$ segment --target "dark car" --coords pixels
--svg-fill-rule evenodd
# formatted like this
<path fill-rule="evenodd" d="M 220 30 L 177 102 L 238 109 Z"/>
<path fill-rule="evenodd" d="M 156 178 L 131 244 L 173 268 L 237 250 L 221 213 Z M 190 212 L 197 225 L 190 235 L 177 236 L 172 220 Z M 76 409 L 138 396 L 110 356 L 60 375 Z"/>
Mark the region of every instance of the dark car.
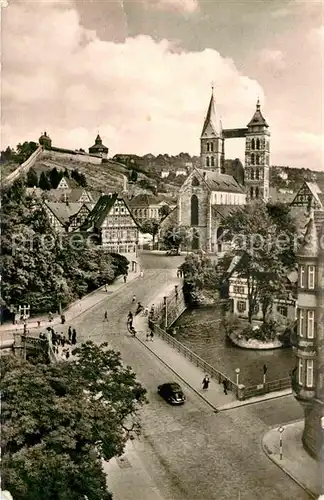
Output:
<path fill-rule="evenodd" d="M 158 391 L 159 395 L 165 399 L 165 400 L 171 404 L 182 404 L 185 402 L 186 398 L 179 384 L 174 382 L 170 383 L 166 383 L 159 386 L 158 387 Z"/>
<path fill-rule="evenodd" d="M 179 250 L 176 248 L 173 248 L 169 249 L 166 253 L 166 255 L 171 256 L 178 256 L 179 254 Z"/>

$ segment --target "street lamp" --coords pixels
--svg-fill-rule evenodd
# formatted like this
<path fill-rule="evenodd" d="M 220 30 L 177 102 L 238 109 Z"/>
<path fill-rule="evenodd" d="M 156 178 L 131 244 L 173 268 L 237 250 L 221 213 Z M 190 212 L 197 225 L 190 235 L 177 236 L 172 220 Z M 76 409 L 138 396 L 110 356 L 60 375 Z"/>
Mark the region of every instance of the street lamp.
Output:
<path fill-rule="evenodd" d="M 235 370 L 236 376 L 236 384 L 239 385 L 239 384 L 240 368 L 236 368 Z"/>
<path fill-rule="evenodd" d="M 279 446 L 280 450 L 280 460 L 282 460 L 283 456 L 283 442 L 282 438 L 283 438 L 284 427 L 280 426 L 278 430 L 280 434 Z"/>

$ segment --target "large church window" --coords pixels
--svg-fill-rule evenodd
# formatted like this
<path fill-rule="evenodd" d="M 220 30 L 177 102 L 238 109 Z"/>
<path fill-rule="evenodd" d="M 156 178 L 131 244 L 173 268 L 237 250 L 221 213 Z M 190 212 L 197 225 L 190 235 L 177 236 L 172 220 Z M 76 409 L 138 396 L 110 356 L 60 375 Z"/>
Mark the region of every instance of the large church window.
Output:
<path fill-rule="evenodd" d="M 260 140 L 261 139 L 257 138 L 256 143 L 256 149 L 259 150 L 260 148 Z"/>
<path fill-rule="evenodd" d="M 251 169 L 250 176 L 251 180 L 254 180 L 254 169 Z"/>
<path fill-rule="evenodd" d="M 211 166 L 215 166 L 214 158 L 212 155 L 211 160 Z"/>
<path fill-rule="evenodd" d="M 255 156 L 253 152 L 251 155 L 251 165 L 254 165 L 255 163 Z"/>
<path fill-rule="evenodd" d="M 209 167 L 210 163 L 209 161 L 209 157 L 207 155 L 206 160 L 206 166 Z"/>
<path fill-rule="evenodd" d="M 256 169 L 255 176 L 256 180 L 259 180 L 260 176 L 260 174 L 259 169 Z"/>
<path fill-rule="evenodd" d="M 193 177 L 192 182 L 192 186 L 197 186 L 195 187 L 199 186 L 199 182 L 197 178 L 198 177 Z"/>
<path fill-rule="evenodd" d="M 196 195 L 192 195 L 191 200 L 191 226 L 196 226 L 198 225 L 199 213 L 198 199 Z"/>
<path fill-rule="evenodd" d="M 256 139 L 252 138 L 251 145 L 251 149 L 253 149 L 254 151 L 255 147 L 255 140 Z"/>

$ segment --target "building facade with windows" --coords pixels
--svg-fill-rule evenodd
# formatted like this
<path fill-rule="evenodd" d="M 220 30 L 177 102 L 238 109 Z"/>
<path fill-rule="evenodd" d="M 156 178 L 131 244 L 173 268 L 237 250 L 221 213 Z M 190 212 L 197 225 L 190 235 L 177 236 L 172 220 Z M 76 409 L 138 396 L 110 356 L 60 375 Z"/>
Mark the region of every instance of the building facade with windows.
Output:
<path fill-rule="evenodd" d="M 322 445 L 322 437 L 321 420 L 324 416 L 324 210 L 313 212 L 312 216 L 308 223 L 303 244 L 298 252 L 298 305 L 297 314 L 298 318 L 297 335 L 297 348 L 296 353 L 297 365 L 293 373 L 293 383 L 294 395 L 304 409 L 305 419 L 305 425 L 302 439 L 304 446 L 311 455 L 319 459 Z"/>

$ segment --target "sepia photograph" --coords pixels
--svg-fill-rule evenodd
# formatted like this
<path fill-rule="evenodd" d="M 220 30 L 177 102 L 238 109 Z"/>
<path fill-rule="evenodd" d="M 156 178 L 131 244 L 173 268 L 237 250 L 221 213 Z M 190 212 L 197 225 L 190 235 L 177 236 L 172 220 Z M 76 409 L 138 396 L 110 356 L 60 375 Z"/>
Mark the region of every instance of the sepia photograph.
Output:
<path fill-rule="evenodd" d="M 1 46 L 0 343 L 0 387 L 1 443 L 0 500 L 324 500 L 324 0 L 0 0 Z"/>

